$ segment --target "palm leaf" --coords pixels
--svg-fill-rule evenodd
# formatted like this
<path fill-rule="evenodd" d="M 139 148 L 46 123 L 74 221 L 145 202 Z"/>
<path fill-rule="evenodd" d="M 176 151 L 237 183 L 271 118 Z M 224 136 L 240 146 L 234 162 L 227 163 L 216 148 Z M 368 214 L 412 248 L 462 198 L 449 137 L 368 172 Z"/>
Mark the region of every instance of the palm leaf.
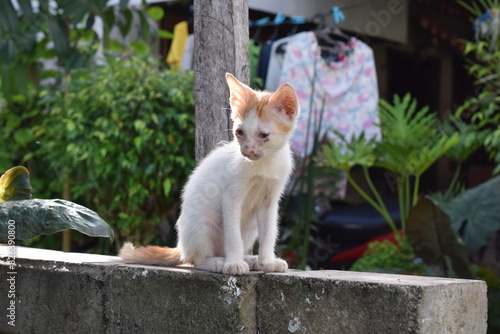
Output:
<path fill-rule="evenodd" d="M 445 135 L 437 139 L 434 143 L 427 146 L 422 147 L 421 153 L 422 157 L 420 161 L 414 166 L 415 170 L 414 175 L 420 176 L 433 164 L 442 156 L 444 155 L 458 144 L 460 140 L 460 136 L 455 132 L 453 135 L 449 137 Z"/>
<path fill-rule="evenodd" d="M 363 132 L 358 136 L 354 136 L 348 141 L 339 131 L 334 131 L 335 134 L 340 141 L 340 143 L 335 142 L 335 140 L 331 140 L 329 145 L 323 145 L 323 154 L 324 158 L 323 165 L 325 166 L 337 168 L 345 172 L 349 172 L 353 166 L 360 165 L 370 167 L 375 164 L 376 156 L 374 155 L 375 143 L 375 139 L 366 139 Z"/>
<path fill-rule="evenodd" d="M 398 95 L 394 96 L 393 105 L 384 100 L 381 100 L 379 114 L 381 122 L 381 128 L 384 138 L 395 141 L 400 141 L 406 144 L 410 144 L 417 141 L 415 137 L 418 139 L 422 137 L 437 123 L 437 117 L 433 114 L 428 114 L 428 106 L 417 111 L 417 101 L 411 98 L 411 94 L 406 94 L 402 100 Z"/>
<path fill-rule="evenodd" d="M 473 14 L 477 15 L 477 11 L 476 8 L 475 8 L 467 3 L 467 2 L 460 0 L 457 2 L 466 9 Z"/>
<path fill-rule="evenodd" d="M 377 155 L 381 158 L 376 162 L 377 166 L 385 168 L 399 175 L 421 175 L 441 156 L 457 143 L 459 139 L 456 135 L 448 136 L 439 130 L 439 121 L 435 113 L 429 113 L 427 107 L 417 110 L 417 99 L 412 99 L 410 94 L 406 94 L 403 99 L 396 95 L 393 100 L 393 105 L 381 99 L 379 112 L 380 118 L 380 126 L 382 131 L 383 139 L 377 146 Z"/>

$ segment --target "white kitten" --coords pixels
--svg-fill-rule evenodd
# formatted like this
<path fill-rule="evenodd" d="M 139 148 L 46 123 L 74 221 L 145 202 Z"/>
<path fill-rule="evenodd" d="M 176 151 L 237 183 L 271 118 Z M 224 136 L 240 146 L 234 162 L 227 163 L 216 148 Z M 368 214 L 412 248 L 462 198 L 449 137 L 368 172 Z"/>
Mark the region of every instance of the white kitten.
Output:
<path fill-rule="evenodd" d="M 124 262 L 159 265 L 176 265 L 182 263 L 189 263 L 200 269 L 234 275 L 246 274 L 251 270 L 262 270 L 266 272 L 285 272 L 288 264 L 275 256 L 274 248 L 278 232 L 278 203 L 293 167 L 289 139 L 295 125 L 299 111 L 296 94 L 290 85 L 284 84 L 274 93 L 254 91 L 230 74 L 225 74 L 230 91 L 231 116 L 233 120 L 234 142 L 226 143 L 212 151 L 199 165 L 191 175 L 183 191 L 181 213 L 176 225 L 179 240 L 176 248 L 152 246 L 134 248 L 131 243 L 126 243 L 120 251 L 120 255 Z M 259 242 L 259 256 L 250 255 L 257 237 Z"/>

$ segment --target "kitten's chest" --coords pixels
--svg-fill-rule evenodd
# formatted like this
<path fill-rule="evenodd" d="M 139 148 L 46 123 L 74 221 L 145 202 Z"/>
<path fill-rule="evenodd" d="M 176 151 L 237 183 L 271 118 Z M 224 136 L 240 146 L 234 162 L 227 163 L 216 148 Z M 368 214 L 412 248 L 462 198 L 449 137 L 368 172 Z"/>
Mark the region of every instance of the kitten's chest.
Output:
<path fill-rule="evenodd" d="M 243 203 L 242 204 L 244 209 L 251 211 L 258 210 L 259 208 L 268 207 L 272 201 L 277 200 L 276 195 L 278 193 L 280 193 L 281 187 L 280 180 L 276 179 L 267 178 L 260 176 L 254 176 L 247 181 L 247 185 L 244 191 Z"/>
<path fill-rule="evenodd" d="M 270 182 L 276 180 L 283 183 L 286 182 L 293 168 L 293 163 L 290 150 L 286 147 L 275 154 L 265 157 L 258 161 L 247 166 L 247 171 L 245 174 L 255 182 L 261 179 L 265 182 Z"/>

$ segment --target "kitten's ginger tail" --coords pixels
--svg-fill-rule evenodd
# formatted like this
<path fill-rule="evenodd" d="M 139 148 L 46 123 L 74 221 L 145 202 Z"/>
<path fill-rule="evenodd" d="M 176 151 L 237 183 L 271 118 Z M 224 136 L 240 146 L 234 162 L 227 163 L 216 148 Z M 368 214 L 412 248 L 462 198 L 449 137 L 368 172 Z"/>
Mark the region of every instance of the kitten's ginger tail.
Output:
<path fill-rule="evenodd" d="M 174 266 L 181 263 L 181 255 L 178 248 L 172 248 L 156 246 L 148 246 L 135 248 L 130 242 L 126 242 L 119 252 L 119 257 L 126 263 L 131 263 L 151 265 Z"/>

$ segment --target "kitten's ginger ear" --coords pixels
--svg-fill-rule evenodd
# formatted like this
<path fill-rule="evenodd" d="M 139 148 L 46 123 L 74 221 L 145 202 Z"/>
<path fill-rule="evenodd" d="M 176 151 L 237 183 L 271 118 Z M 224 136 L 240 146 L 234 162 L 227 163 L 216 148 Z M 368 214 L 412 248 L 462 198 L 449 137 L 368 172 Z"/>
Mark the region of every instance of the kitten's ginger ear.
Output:
<path fill-rule="evenodd" d="M 234 119 L 237 114 L 242 112 L 246 105 L 248 101 L 249 95 L 249 87 L 239 81 L 230 73 L 226 73 L 226 80 L 229 87 L 230 93 L 230 103 L 232 111 L 231 117 Z"/>
<path fill-rule="evenodd" d="M 296 119 L 298 115 L 299 109 L 298 103 L 297 96 L 293 88 L 288 84 L 282 84 L 271 97 L 269 101 L 273 109 L 281 115 L 286 117 L 288 121 L 292 121 Z"/>

